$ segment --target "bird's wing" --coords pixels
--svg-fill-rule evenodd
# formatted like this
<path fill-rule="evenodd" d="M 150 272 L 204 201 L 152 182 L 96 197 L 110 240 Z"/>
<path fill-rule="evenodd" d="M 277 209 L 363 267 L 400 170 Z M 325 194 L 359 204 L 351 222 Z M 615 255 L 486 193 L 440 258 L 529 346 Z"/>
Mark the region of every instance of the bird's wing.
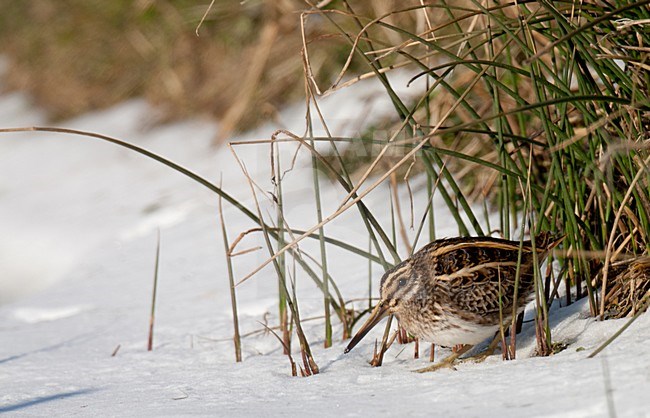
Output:
<path fill-rule="evenodd" d="M 444 290 L 451 303 L 464 312 L 471 313 L 481 316 L 498 313 L 500 306 L 505 314 L 511 309 L 513 301 L 518 257 L 518 247 L 509 248 L 502 246 L 481 246 L 470 248 L 457 248 L 440 255 L 434 264 L 437 287 Z M 533 284 L 532 273 L 532 254 L 528 251 L 523 251 L 522 256 L 519 283 L 519 295 L 525 297 L 529 294 Z"/>

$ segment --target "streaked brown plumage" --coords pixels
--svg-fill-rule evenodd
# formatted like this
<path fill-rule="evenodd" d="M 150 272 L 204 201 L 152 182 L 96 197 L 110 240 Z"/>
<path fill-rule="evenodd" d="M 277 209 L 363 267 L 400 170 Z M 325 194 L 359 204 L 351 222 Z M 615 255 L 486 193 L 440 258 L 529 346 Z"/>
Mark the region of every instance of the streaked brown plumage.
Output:
<path fill-rule="evenodd" d="M 396 314 L 401 324 L 410 334 L 423 340 L 444 346 L 453 346 L 459 344 L 476 344 L 494 335 L 499 327 L 499 308 L 506 317 L 512 312 L 515 289 L 515 282 L 520 242 L 486 237 L 443 239 L 432 242 L 417 252 L 410 258 L 387 271 L 381 279 L 381 300 L 369 318 L 348 345 L 346 352 L 350 351 L 381 319 L 389 314 Z M 517 291 L 517 309 L 520 313 L 534 291 L 533 267 L 534 259 L 531 241 L 523 241 L 519 281 Z M 537 262 L 541 264 L 548 254 L 564 237 L 542 232 L 535 239 Z"/>

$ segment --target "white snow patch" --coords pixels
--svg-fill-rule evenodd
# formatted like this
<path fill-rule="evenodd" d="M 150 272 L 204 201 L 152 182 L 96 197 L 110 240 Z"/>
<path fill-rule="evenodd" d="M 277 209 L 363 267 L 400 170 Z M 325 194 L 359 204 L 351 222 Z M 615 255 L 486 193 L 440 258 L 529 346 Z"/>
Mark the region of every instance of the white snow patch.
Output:
<path fill-rule="evenodd" d="M 120 239 L 129 240 L 145 236 L 158 229 L 164 229 L 178 224 L 185 220 L 189 214 L 197 205 L 193 202 L 185 202 L 175 207 L 165 208 L 153 210 L 150 214 L 144 216 L 143 219 L 136 223 L 134 226 L 130 227 L 119 235 Z"/>
<path fill-rule="evenodd" d="M 53 321 L 77 315 L 90 308 L 87 306 L 66 306 L 68 307 L 50 308 L 49 309 L 43 308 L 32 307 L 16 308 L 13 312 L 13 317 L 18 320 L 28 324 L 32 324 L 49 321 Z"/>

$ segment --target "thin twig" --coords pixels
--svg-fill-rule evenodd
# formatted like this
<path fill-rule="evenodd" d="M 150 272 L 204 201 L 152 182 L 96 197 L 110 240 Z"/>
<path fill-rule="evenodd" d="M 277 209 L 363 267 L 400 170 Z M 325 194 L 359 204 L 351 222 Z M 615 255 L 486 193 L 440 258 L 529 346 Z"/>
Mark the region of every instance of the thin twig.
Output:
<path fill-rule="evenodd" d="M 159 264 L 160 252 L 160 231 L 158 228 L 157 235 L 157 240 L 155 260 L 154 276 L 153 285 L 151 306 L 149 326 L 148 343 L 147 347 L 148 351 L 152 351 L 153 347 L 154 321 L 155 323 L 155 311 L 157 290 L 158 280 Z"/>

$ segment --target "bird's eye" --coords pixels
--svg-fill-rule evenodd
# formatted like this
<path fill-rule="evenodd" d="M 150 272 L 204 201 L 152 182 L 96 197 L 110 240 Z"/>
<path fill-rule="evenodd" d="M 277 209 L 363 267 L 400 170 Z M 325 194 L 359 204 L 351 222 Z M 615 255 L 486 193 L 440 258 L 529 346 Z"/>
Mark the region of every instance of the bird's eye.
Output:
<path fill-rule="evenodd" d="M 398 282 L 398 286 L 401 287 L 405 285 L 407 281 L 405 278 L 400 278 Z"/>

